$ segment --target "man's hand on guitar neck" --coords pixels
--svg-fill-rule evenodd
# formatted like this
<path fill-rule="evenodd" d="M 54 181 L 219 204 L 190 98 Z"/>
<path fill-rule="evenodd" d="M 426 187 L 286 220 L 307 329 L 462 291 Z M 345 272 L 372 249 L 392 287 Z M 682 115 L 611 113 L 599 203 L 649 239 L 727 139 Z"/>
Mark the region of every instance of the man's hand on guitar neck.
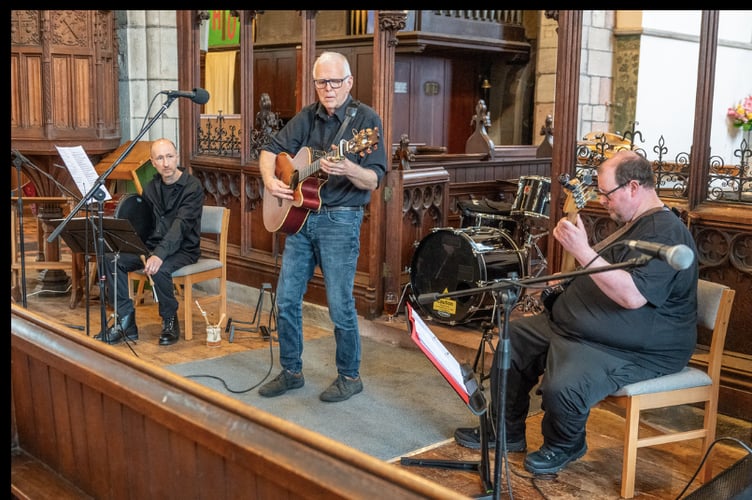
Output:
<path fill-rule="evenodd" d="M 562 245 L 563 249 L 575 258 L 581 265 L 585 265 L 598 255 L 591 247 L 588 240 L 587 232 L 581 218 L 578 213 L 576 216 L 576 223 L 571 222 L 565 217 L 561 219 L 553 229 L 553 234 L 557 241 Z"/>
<path fill-rule="evenodd" d="M 345 157 L 339 158 L 322 157 L 320 160 L 321 169 L 329 175 L 334 175 L 347 176 L 351 165 L 358 166 L 355 165 Z"/>
<path fill-rule="evenodd" d="M 354 186 L 360 189 L 372 191 L 378 187 L 378 177 L 374 171 L 363 167 L 346 158 L 342 158 L 341 161 L 334 162 L 327 158 L 320 158 L 321 169 L 329 175 L 337 175 L 346 176 Z"/>

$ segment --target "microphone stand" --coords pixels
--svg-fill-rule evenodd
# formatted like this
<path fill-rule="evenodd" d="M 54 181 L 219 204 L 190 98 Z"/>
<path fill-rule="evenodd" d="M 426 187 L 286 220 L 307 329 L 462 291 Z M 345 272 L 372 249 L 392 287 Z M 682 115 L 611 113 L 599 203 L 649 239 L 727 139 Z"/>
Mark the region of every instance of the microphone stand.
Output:
<path fill-rule="evenodd" d="M 26 283 L 25 260 L 25 246 L 23 220 L 23 203 L 22 174 L 21 169 L 23 162 L 20 156 L 20 153 L 16 153 L 14 158 L 13 163 L 17 171 L 17 209 L 19 220 L 19 230 L 20 234 L 19 238 L 20 248 L 21 274 L 21 282 L 22 306 L 27 309 L 27 294 Z"/>
<path fill-rule="evenodd" d="M 101 332 L 105 333 L 107 329 L 106 301 L 104 256 L 103 209 L 105 192 L 101 188 L 108 177 L 127 156 L 139 141 L 169 107 L 178 96 L 168 96 L 158 112 L 141 130 L 122 153 L 103 174 L 99 176 L 91 188 L 69 214 L 55 229 L 48 238 L 48 242 L 53 242 L 60 234 L 69 222 L 91 198 L 98 202 L 98 235 L 96 251 L 98 260 L 101 321 Z M 117 326 L 118 319 L 116 316 L 115 321 Z"/>
<path fill-rule="evenodd" d="M 498 372 L 500 382 L 498 408 L 496 415 L 496 451 L 494 463 L 494 477 L 492 483 L 493 489 L 492 498 L 496 500 L 500 499 L 500 485 L 502 461 L 505 465 L 507 486 L 510 498 L 513 498 L 507 453 L 505 416 L 507 375 L 511 363 L 509 341 L 509 317 L 514 303 L 517 299 L 518 288 L 527 285 L 582 276 L 619 269 L 628 269 L 641 266 L 652 260 L 652 256 L 643 254 L 639 257 L 622 262 L 594 268 L 586 268 L 559 274 L 518 280 L 515 276 L 495 281 L 487 285 L 454 292 L 421 294 L 417 299 L 420 303 L 427 303 L 443 298 L 459 297 L 484 293 L 490 291 L 495 294 L 497 301 L 501 302 L 504 308 L 503 320 L 501 314 L 497 311 L 497 324 L 500 334 L 498 351 L 502 354 L 494 357 L 495 365 L 492 369 Z M 481 446 L 487 464 L 488 446 Z M 481 440 L 483 445 L 486 438 L 481 428 Z M 486 496 L 478 498 L 489 498 Z"/>
<path fill-rule="evenodd" d="M 27 308 L 26 268 L 25 261 L 25 239 L 23 221 L 23 203 L 22 176 L 22 166 L 25 164 L 32 169 L 46 177 L 50 180 L 63 192 L 73 199 L 78 199 L 78 196 L 71 191 L 51 175 L 36 165 L 32 162 L 16 149 L 12 149 L 11 152 L 14 157 L 13 164 L 17 172 L 17 207 L 19 223 L 19 234 L 20 256 L 21 267 L 22 307 Z"/>

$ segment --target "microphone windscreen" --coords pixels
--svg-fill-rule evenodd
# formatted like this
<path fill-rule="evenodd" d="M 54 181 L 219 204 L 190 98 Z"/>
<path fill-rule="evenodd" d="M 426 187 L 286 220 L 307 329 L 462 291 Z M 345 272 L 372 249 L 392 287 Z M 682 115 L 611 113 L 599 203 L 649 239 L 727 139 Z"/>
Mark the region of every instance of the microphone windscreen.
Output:
<path fill-rule="evenodd" d="M 201 105 L 206 103 L 210 100 L 210 95 L 208 91 L 202 88 L 194 88 L 195 95 L 192 100 L 196 103 Z"/>

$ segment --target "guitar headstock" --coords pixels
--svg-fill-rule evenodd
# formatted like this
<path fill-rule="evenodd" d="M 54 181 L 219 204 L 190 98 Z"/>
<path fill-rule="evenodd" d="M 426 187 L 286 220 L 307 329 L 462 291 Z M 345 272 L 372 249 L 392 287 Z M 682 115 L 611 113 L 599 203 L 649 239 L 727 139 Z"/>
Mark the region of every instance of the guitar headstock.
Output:
<path fill-rule="evenodd" d="M 346 147 L 346 151 L 352 153 L 360 153 L 361 156 L 365 156 L 366 153 L 370 153 L 376 148 L 379 141 L 378 127 L 374 128 L 366 128 L 354 134 L 353 138 L 349 141 L 347 141 Z"/>
<path fill-rule="evenodd" d="M 559 178 L 560 182 L 566 191 L 567 197 L 563 209 L 564 213 L 571 214 L 575 214 L 587 205 L 588 201 L 597 200 L 597 194 L 591 189 L 587 189 L 591 181 L 589 175 L 582 180 L 575 177 L 570 179 L 569 174 L 562 174 Z"/>

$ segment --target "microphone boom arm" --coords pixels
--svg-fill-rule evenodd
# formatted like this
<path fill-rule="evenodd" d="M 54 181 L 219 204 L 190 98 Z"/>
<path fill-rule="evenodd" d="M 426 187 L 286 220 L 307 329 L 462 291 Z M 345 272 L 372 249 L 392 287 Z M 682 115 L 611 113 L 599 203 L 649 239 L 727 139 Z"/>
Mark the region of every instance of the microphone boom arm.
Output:
<path fill-rule="evenodd" d="M 459 297 L 492 291 L 501 288 L 508 288 L 514 286 L 524 286 L 532 284 L 543 283 L 554 280 L 561 280 L 578 276 L 587 275 L 619 269 L 627 269 L 642 266 L 654 258 L 648 255 L 640 255 L 642 256 L 621 262 L 599 267 L 580 269 L 568 272 L 545 276 L 535 277 L 524 279 L 502 279 L 489 284 L 485 286 L 444 293 L 428 293 L 419 295 L 416 299 L 421 303 L 427 303 L 442 298 L 448 298 Z"/>
<path fill-rule="evenodd" d="M 125 150 L 102 175 L 100 175 L 91 188 L 50 235 L 47 240 L 50 244 L 57 238 L 68 223 L 83 207 L 87 203 L 90 198 L 98 199 L 99 188 L 104 184 L 104 182 L 114 170 L 124 159 L 129 154 L 136 144 L 162 115 L 177 97 L 173 96 L 169 96 L 158 112 L 136 136 Z"/>

